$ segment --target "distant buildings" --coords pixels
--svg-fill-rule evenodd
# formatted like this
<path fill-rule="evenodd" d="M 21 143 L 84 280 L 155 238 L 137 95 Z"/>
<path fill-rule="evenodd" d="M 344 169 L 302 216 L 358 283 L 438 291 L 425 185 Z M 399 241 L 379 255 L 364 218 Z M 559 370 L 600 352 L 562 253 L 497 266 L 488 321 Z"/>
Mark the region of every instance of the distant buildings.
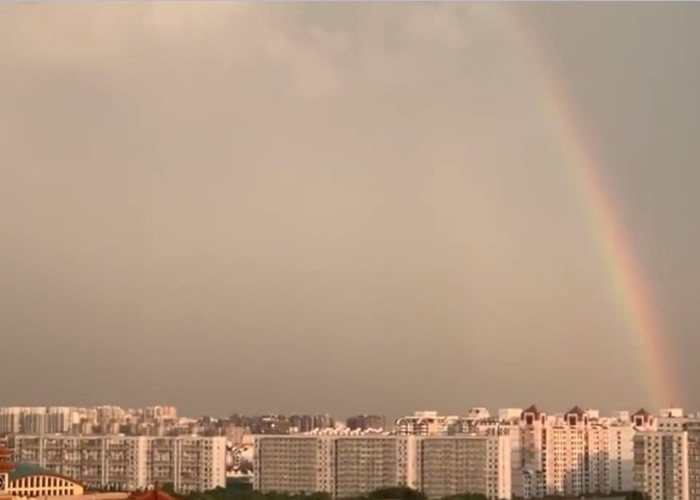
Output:
<path fill-rule="evenodd" d="M 447 434 L 452 426 L 458 423 L 460 418 L 456 416 L 443 416 L 434 411 L 417 411 L 413 415 L 399 418 L 396 423 L 397 432 L 401 435 L 411 435 L 422 436 Z"/>
<path fill-rule="evenodd" d="M 46 434 L 71 434 L 78 435 L 101 434 L 164 435 L 176 429 L 178 422 L 176 408 L 169 406 L 157 406 L 136 410 L 127 410 L 117 406 L 100 406 L 93 408 L 58 407 L 0 407 L 0 435 L 21 434 L 41 435 Z"/>
<path fill-rule="evenodd" d="M 372 429 L 377 430 L 382 430 L 386 429 L 386 421 L 385 417 L 378 415 L 368 415 L 358 415 L 347 419 L 346 426 L 351 430 L 368 430 Z"/>

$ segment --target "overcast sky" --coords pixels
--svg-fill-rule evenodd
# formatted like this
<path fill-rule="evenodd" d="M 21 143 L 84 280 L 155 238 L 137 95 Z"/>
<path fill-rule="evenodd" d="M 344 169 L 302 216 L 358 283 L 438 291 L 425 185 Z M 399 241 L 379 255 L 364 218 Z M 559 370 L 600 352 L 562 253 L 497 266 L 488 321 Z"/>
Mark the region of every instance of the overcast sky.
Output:
<path fill-rule="evenodd" d="M 471 406 L 516 407 L 534 402 L 553 411 L 577 404 L 607 410 L 654 404 L 638 342 L 626 325 L 599 242 L 561 148 L 561 135 L 543 106 L 542 74 L 525 48 L 533 40 L 578 118 L 582 143 L 596 150 L 598 165 L 654 295 L 672 371 L 689 409 L 700 409 L 699 325 L 700 101 L 700 4 L 320 4 L 17 4 L 0 6 L 0 326 L 2 349 L 0 404 L 175 404 L 188 414 L 243 412 L 379 412 L 394 415 L 422 408 L 462 414 Z"/>

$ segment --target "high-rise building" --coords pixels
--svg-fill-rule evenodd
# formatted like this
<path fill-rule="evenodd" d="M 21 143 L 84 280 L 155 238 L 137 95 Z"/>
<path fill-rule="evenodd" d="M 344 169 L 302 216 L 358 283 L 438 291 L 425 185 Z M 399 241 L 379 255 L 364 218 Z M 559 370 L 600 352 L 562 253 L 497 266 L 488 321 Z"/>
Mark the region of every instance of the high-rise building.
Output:
<path fill-rule="evenodd" d="M 633 457 L 632 446 L 635 429 L 629 424 L 622 421 L 600 419 L 596 411 L 584 410 L 576 406 L 562 416 L 549 416 L 532 406 L 522 412 L 520 428 L 520 478 L 514 481 L 514 493 L 527 499 L 551 495 L 575 496 L 607 494 L 613 491 L 629 491 L 633 485 Z"/>
<path fill-rule="evenodd" d="M 609 484 L 611 492 L 625 492 L 634 490 L 633 470 L 634 452 L 634 445 L 633 441 L 635 433 L 635 429 L 630 425 L 623 422 L 615 422 L 608 428 L 609 462 Z"/>
<path fill-rule="evenodd" d="M 511 478 L 511 455 L 510 438 L 506 435 L 492 435 L 488 436 L 459 436 L 429 437 L 418 439 L 417 465 L 418 484 L 429 498 L 441 498 L 466 492 L 482 494 L 491 499 L 504 499 L 511 498 L 512 491 Z"/>
<path fill-rule="evenodd" d="M 256 489 L 263 491 L 274 491 L 294 493 L 309 492 L 333 492 L 334 482 L 332 465 L 333 461 L 330 436 L 283 435 L 256 436 L 254 457 L 255 485 Z"/>
<path fill-rule="evenodd" d="M 700 422 L 688 422 L 685 428 L 687 432 L 688 440 L 688 491 L 690 500 L 700 500 Z"/>
<path fill-rule="evenodd" d="M 178 417 L 176 408 L 172 406 L 153 406 L 144 408 L 143 412 L 144 420 L 148 421 L 161 422 L 166 421 L 175 422 Z"/>
<path fill-rule="evenodd" d="M 20 422 L 22 410 L 20 407 L 0 407 L 0 434 L 16 434 L 20 432 L 20 428 L 21 422 Z"/>
<path fill-rule="evenodd" d="M 431 499 L 467 491 L 486 494 L 489 499 L 511 499 L 510 475 L 511 471 L 510 440 L 509 436 L 411 436 L 370 434 L 348 435 L 315 435 L 257 436 L 255 447 L 255 487 L 263 491 L 281 491 L 293 493 L 316 491 L 328 492 L 335 498 L 346 498 L 364 495 L 379 488 L 405 486 L 423 490 Z"/>
<path fill-rule="evenodd" d="M 156 483 L 172 483 L 178 492 L 202 491 L 225 485 L 226 437 L 164 437 L 126 436 L 16 435 L 11 439 L 17 460 L 24 463 L 32 463 L 58 474 L 73 478 L 90 487 L 113 487 L 126 490 L 145 488 Z"/>
<path fill-rule="evenodd" d="M 650 430 L 638 432 L 634 438 L 634 473 L 635 489 L 645 493 L 652 500 L 689 500 L 688 432 L 684 431 L 661 431 Z"/>
<path fill-rule="evenodd" d="M 73 418 L 77 415 L 73 409 L 69 407 L 49 407 L 47 410 L 47 433 L 51 434 L 64 433 L 69 432 L 76 418 Z"/>
<path fill-rule="evenodd" d="M 32 434 L 46 434 L 48 430 L 48 415 L 46 407 L 30 407 L 28 408 L 23 408 L 20 417 L 20 432 Z"/>
<path fill-rule="evenodd" d="M 364 496 L 375 490 L 389 486 L 400 486 L 419 487 L 416 475 L 416 440 L 393 436 L 369 435 L 335 437 L 332 442 L 332 447 L 334 459 L 335 487 L 332 492 L 334 497 L 345 498 Z"/>

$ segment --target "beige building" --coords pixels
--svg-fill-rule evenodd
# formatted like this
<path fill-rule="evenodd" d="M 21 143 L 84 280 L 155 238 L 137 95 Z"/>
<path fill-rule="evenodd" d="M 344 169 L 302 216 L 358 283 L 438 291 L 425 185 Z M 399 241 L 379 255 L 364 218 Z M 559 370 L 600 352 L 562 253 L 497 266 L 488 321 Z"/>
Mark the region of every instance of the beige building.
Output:
<path fill-rule="evenodd" d="M 686 429 L 688 437 L 688 491 L 690 500 L 700 500 L 700 422 L 691 422 L 686 424 Z"/>
<path fill-rule="evenodd" d="M 634 472 L 635 488 L 649 495 L 650 500 L 689 500 L 688 433 L 684 431 L 659 431 L 650 430 L 638 432 L 634 438 Z"/>
<path fill-rule="evenodd" d="M 129 491 L 146 487 L 154 483 L 172 483 L 178 492 L 200 491 L 225 485 L 226 437 L 200 437 L 92 436 L 51 435 L 35 436 L 19 435 L 13 437 L 14 455 L 18 462 L 35 464 L 60 475 L 74 478 L 87 486 L 96 488 L 109 487 Z"/>

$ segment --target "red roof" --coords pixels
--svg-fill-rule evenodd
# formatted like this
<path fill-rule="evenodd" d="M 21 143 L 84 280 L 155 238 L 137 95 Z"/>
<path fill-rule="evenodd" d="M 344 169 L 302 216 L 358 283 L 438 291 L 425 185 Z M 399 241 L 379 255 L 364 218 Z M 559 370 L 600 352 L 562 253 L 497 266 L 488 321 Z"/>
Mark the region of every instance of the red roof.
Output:
<path fill-rule="evenodd" d="M 9 459 L 12 455 L 12 451 L 5 447 L 0 444 L 0 472 L 12 472 L 15 470 L 15 466 Z"/>
<path fill-rule="evenodd" d="M 157 488 L 154 488 L 146 492 L 134 495 L 132 500 L 176 500 L 172 496 L 161 490 Z"/>
<path fill-rule="evenodd" d="M 13 463 L 5 461 L 0 461 L 0 472 L 11 472 L 15 470 L 15 466 Z"/>

